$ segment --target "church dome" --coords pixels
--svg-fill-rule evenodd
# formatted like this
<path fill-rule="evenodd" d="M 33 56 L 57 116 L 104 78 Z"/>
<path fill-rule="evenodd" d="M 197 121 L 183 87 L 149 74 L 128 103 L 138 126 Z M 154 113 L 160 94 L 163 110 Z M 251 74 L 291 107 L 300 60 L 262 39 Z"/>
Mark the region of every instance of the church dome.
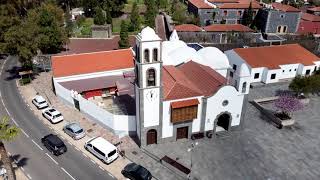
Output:
<path fill-rule="evenodd" d="M 244 62 L 240 67 L 239 72 L 239 76 L 241 77 L 250 76 L 250 71 L 248 67 Z"/>
<path fill-rule="evenodd" d="M 206 47 L 201 49 L 197 52 L 202 58 L 202 62 L 198 62 L 198 63 L 209 66 L 210 67 L 213 69 L 226 69 L 230 67 L 229 61 L 226 55 L 221 51 L 217 48 L 213 47 Z"/>
<path fill-rule="evenodd" d="M 185 63 L 191 60 L 196 61 L 194 62 L 201 61 L 198 59 L 202 58 L 197 54 L 196 50 L 187 46 L 182 46 L 184 47 L 175 48 L 177 49 L 173 50 L 164 57 L 166 58 L 163 58 L 163 64 L 166 65 L 178 65 L 182 63 Z"/>
<path fill-rule="evenodd" d="M 145 41 L 160 40 L 159 36 L 155 33 L 154 29 L 153 29 L 148 26 L 144 28 L 143 28 L 140 34 L 142 40 Z"/>

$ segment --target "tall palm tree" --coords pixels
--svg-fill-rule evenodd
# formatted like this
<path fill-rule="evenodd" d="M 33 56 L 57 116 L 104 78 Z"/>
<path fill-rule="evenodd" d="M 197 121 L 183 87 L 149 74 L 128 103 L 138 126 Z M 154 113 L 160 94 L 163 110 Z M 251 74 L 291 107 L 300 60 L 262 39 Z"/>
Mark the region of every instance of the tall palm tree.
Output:
<path fill-rule="evenodd" d="M 10 124 L 9 122 L 9 118 L 4 116 L 0 122 L 0 151 L 1 161 L 3 162 L 4 166 L 4 167 L 7 171 L 7 173 L 9 180 L 14 180 L 16 179 L 15 176 L 13 169 L 11 160 L 8 155 L 4 146 L 3 141 L 11 141 L 20 134 L 20 129 L 15 126 Z"/>

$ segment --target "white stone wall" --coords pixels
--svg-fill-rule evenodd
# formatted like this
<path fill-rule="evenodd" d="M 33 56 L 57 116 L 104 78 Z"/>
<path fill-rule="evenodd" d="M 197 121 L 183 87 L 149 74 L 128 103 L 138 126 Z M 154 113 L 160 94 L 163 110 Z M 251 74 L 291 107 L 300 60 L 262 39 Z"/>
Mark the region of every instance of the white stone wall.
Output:
<path fill-rule="evenodd" d="M 144 115 L 143 113 L 144 119 L 144 127 L 156 126 L 159 125 L 159 113 L 160 96 L 160 92 L 159 88 L 150 88 L 152 89 L 147 89 L 143 90 L 143 97 L 144 101 L 143 103 L 143 107 Z M 150 98 L 150 92 L 153 91 L 153 98 Z"/>
<path fill-rule="evenodd" d="M 298 76 L 298 72 L 299 66 L 303 66 L 300 64 L 291 64 L 289 65 L 280 65 L 281 69 L 282 73 L 281 71 L 281 76 L 278 78 L 281 79 L 294 78 L 297 74 Z"/>
<path fill-rule="evenodd" d="M 214 122 L 218 116 L 220 114 L 224 112 L 228 112 L 231 114 L 232 118 L 231 126 L 233 126 L 240 125 L 240 121 L 243 103 L 244 95 L 240 93 L 238 93 L 236 89 L 232 86 L 224 86 L 211 97 L 210 96 L 207 100 L 207 106 L 205 124 L 205 131 L 212 130 L 214 126 Z M 223 107 L 222 103 L 225 99 L 229 102 L 228 105 L 224 106 Z"/>

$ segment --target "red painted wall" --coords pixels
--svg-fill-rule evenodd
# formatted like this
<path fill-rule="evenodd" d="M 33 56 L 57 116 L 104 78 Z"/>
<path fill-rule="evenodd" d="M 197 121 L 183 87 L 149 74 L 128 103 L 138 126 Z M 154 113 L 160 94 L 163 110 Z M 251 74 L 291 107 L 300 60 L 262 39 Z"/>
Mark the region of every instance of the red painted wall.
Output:
<path fill-rule="evenodd" d="M 84 92 L 84 97 L 87 99 L 94 96 L 101 96 L 102 94 L 102 90 L 90 90 L 92 91 L 88 91 Z"/>

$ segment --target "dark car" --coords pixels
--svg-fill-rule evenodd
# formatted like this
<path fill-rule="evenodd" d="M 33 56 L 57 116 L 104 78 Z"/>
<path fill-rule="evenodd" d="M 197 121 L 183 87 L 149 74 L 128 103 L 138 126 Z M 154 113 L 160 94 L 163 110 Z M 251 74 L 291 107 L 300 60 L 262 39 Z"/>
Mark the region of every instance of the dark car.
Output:
<path fill-rule="evenodd" d="M 62 154 L 66 152 L 67 150 L 67 148 L 63 141 L 56 135 L 52 134 L 51 134 L 44 136 L 41 140 L 41 141 L 46 148 L 55 155 L 57 156 Z"/>
<path fill-rule="evenodd" d="M 125 177 L 130 179 L 133 180 L 151 180 L 152 178 L 152 176 L 150 172 L 145 168 L 140 165 L 139 165 L 135 163 L 128 163 L 121 172 Z"/>

